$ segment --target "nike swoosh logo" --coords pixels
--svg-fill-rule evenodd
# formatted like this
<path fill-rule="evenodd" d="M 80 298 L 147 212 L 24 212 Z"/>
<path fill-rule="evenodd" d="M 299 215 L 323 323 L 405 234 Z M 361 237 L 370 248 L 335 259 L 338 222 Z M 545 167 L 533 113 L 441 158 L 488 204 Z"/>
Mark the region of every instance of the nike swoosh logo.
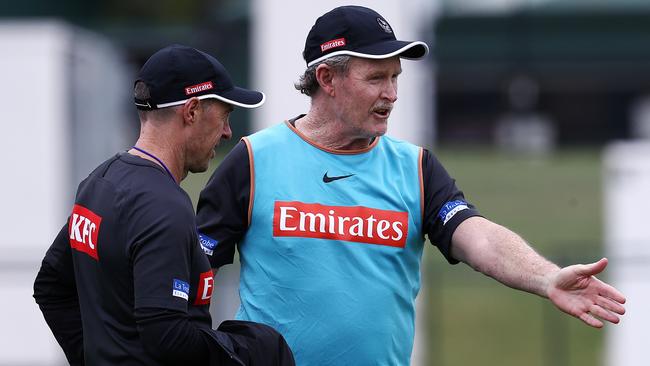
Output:
<path fill-rule="evenodd" d="M 329 183 L 333 181 L 342 179 L 354 176 L 354 174 L 345 175 L 341 176 L 337 176 L 329 177 L 326 172 L 323 177 L 323 182 L 325 183 Z"/>

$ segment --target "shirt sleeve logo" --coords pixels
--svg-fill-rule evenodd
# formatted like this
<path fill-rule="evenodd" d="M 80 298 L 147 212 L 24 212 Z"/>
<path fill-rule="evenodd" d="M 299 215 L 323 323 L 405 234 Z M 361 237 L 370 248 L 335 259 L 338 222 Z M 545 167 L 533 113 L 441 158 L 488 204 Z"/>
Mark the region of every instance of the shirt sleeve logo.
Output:
<path fill-rule="evenodd" d="M 212 256 L 215 248 L 217 246 L 218 242 L 210 237 L 199 232 L 198 235 L 200 244 L 202 249 L 206 255 Z"/>
<path fill-rule="evenodd" d="M 438 216 L 444 225 L 459 212 L 466 209 L 469 209 L 467 202 L 460 200 L 453 200 L 455 201 L 450 201 L 444 204 L 439 212 Z"/>
<path fill-rule="evenodd" d="M 96 260 L 98 260 L 98 254 L 97 250 L 98 240 L 98 235 L 102 218 L 87 208 L 77 204 L 75 204 L 69 220 L 68 231 L 70 244 L 71 248 L 84 253 Z"/>
<path fill-rule="evenodd" d="M 177 279 L 173 279 L 173 287 L 172 294 L 173 296 L 181 298 L 188 301 L 189 297 L 190 287 L 188 283 L 184 281 Z"/>
<path fill-rule="evenodd" d="M 194 305 L 206 305 L 210 303 L 214 285 L 214 276 L 212 270 L 210 270 L 200 274 L 199 279 L 198 289 L 195 300 Z"/>

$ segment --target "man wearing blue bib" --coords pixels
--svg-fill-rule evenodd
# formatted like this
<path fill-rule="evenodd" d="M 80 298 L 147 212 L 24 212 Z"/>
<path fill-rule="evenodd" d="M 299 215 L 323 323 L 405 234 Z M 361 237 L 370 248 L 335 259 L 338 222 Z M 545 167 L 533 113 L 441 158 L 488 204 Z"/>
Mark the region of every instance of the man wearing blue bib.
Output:
<path fill-rule="evenodd" d="M 214 268 L 231 263 L 237 247 L 241 263 L 240 295 L 241 305 L 236 318 L 266 323 L 282 333 L 293 350 L 297 365 L 409 365 L 413 343 L 415 315 L 414 304 L 420 285 L 420 262 L 426 234 L 450 263 L 463 262 L 509 286 L 549 298 L 557 307 L 594 327 L 602 327 L 602 320 L 618 323 L 625 299 L 617 290 L 593 277 L 605 268 L 607 259 L 588 265 L 576 265 L 561 269 L 540 256 L 513 232 L 480 216 L 432 153 L 420 147 L 385 136 L 391 111 L 397 99 L 397 80 L 401 70 L 401 58 L 420 59 L 429 52 L 426 43 L 397 40 L 389 23 L 372 9 L 345 5 L 320 16 L 308 35 L 303 55 L 308 67 L 295 88 L 312 98 L 310 112 L 246 137 L 229 154 L 201 193 L 197 217 L 202 245 Z"/>

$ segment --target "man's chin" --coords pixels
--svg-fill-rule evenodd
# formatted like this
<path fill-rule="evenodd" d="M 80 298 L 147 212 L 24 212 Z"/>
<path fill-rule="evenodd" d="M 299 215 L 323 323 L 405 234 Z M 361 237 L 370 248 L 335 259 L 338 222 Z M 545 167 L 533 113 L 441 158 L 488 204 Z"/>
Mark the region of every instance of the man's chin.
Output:
<path fill-rule="evenodd" d="M 201 173 L 207 171 L 209 167 L 209 160 L 204 163 L 195 165 L 189 167 L 189 172 L 194 173 Z"/>
<path fill-rule="evenodd" d="M 387 132 L 388 125 L 387 122 L 386 123 L 376 126 L 377 127 L 375 130 L 375 137 L 379 137 L 385 135 Z"/>

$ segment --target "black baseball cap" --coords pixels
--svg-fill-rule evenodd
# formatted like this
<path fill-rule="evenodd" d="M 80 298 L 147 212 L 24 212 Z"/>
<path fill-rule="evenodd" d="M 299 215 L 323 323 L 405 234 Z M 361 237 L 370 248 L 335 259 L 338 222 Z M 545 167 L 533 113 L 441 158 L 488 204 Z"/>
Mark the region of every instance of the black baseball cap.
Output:
<path fill-rule="evenodd" d="M 150 98 L 146 100 L 133 99 L 137 108 L 143 110 L 152 110 L 184 104 L 189 99 L 196 96 L 200 99 L 214 98 L 229 104 L 246 108 L 254 108 L 263 104 L 266 96 L 261 92 L 249 90 L 235 86 L 223 65 L 214 57 L 206 53 L 188 46 L 175 44 L 164 48 L 153 54 L 142 67 L 135 82 L 142 81 L 150 88 Z"/>
<path fill-rule="evenodd" d="M 397 40 L 391 26 L 381 15 L 369 8 L 358 6 L 341 6 L 332 10 L 318 18 L 308 34 L 303 55 L 308 67 L 330 57 L 341 55 L 346 55 L 374 59 L 382 59 L 397 56 L 410 59 L 420 59 L 428 53 L 428 46 L 422 41 L 403 41 Z"/>

